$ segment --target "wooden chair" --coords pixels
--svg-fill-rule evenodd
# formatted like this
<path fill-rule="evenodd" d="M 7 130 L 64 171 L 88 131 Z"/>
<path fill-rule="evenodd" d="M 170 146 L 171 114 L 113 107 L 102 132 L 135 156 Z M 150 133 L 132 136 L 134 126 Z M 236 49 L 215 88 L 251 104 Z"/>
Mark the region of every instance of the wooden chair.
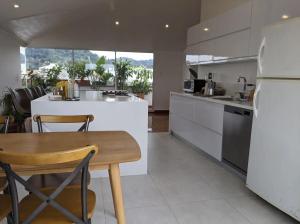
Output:
<path fill-rule="evenodd" d="M 81 115 L 67 116 L 45 115 L 35 115 L 33 118 L 34 121 L 37 122 L 39 133 L 43 133 L 43 123 L 84 123 L 78 131 L 82 131 L 84 132 L 88 131 L 90 122 L 91 122 L 95 119 L 93 115 Z M 62 173 L 58 174 L 35 175 L 34 175 L 29 178 L 28 181 L 32 186 L 35 186 L 35 188 L 44 189 L 55 187 L 59 186 L 65 178 L 65 177 L 69 175 L 69 173 Z M 81 180 L 81 176 L 79 175 L 71 182 L 70 186 L 80 186 Z M 88 185 L 90 182 L 90 173 L 88 173 Z"/>
<path fill-rule="evenodd" d="M 0 116 L 0 124 L 5 126 L 3 128 L 2 130 L 5 135 L 8 131 L 9 123 L 13 121 L 13 120 L 14 119 L 9 116 Z M 0 192 L 2 192 L 7 186 L 7 182 L 6 178 L 2 177 L 0 177 Z M 1 211 L 1 207 L 0 209 Z"/>
<path fill-rule="evenodd" d="M 77 149 L 65 151 L 38 153 L 29 154 L 12 152 L 0 151 L 0 165 L 5 172 L 9 184 L 12 213 L 12 222 L 17 224 L 22 223 L 47 224 L 53 223 L 60 224 L 74 223 L 79 224 L 91 224 L 91 220 L 96 204 L 96 196 L 94 192 L 88 189 L 87 180 L 88 169 L 90 160 L 98 151 L 97 146 L 87 146 Z M 44 165 L 57 166 L 73 163 L 76 167 L 72 173 L 64 180 L 58 188 L 43 190 L 38 189 L 31 185 L 12 170 L 13 165 L 34 166 L 40 166 Z M 32 193 L 27 195 L 19 203 L 18 193 L 16 182 L 18 182 Z M 76 177 L 81 172 L 81 184 L 79 188 L 67 187 Z"/>
<path fill-rule="evenodd" d="M 4 133 L 6 134 L 8 131 L 9 124 L 13 118 L 12 118 L 9 116 L 0 116 L 0 124 L 3 125 L 4 125 L 3 130 Z"/>
<path fill-rule="evenodd" d="M 83 125 L 79 128 L 78 132 L 82 131 L 86 132 L 89 128 L 89 124 L 94 120 L 94 116 L 92 115 L 34 115 L 33 119 L 36 123 L 37 122 L 39 133 L 43 133 L 43 123 L 83 123 Z"/>
<path fill-rule="evenodd" d="M 11 211 L 11 207 L 10 198 L 9 196 L 4 194 L 0 194 L 0 221 L 6 217 L 8 216 Z M 0 124 L 5 126 L 2 129 L 2 130 L 5 135 L 8 131 L 9 123 L 13 121 L 13 118 L 12 118 L 8 116 L 0 116 Z M 7 179 L 4 177 L 0 177 L 0 192 L 2 192 L 6 189 L 7 185 Z"/>

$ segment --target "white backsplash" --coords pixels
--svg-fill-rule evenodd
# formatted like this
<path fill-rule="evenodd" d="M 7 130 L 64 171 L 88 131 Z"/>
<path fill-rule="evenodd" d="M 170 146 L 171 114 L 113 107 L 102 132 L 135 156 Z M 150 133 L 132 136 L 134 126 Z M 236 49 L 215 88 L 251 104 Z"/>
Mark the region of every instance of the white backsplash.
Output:
<path fill-rule="evenodd" d="M 198 78 L 203 79 L 204 79 L 207 74 L 212 72 L 214 76 L 213 80 L 219 85 L 226 89 L 226 95 L 233 95 L 238 91 L 241 86 L 237 81 L 239 76 L 243 76 L 246 77 L 248 83 L 251 84 L 256 84 L 257 65 L 257 61 L 248 61 L 250 62 L 228 63 L 224 64 L 204 65 L 198 66 Z"/>

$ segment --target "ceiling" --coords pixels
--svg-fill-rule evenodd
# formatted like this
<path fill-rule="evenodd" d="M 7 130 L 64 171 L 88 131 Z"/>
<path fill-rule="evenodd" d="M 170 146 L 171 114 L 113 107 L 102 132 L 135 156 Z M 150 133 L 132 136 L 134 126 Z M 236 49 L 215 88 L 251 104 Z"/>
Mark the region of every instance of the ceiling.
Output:
<path fill-rule="evenodd" d="M 41 47 L 49 47 L 84 48 L 88 49 L 95 48 L 121 48 L 124 41 L 123 48 L 129 47 L 144 48 L 159 48 L 164 49 L 180 47 L 185 40 L 187 28 L 199 22 L 200 18 L 200 0 L 1 0 L 0 15 L 0 27 L 5 30 L 14 34 L 25 43 L 30 46 Z M 15 9 L 12 5 L 19 4 L 21 8 Z M 115 26 L 116 19 L 120 22 L 120 26 Z M 164 24 L 169 24 L 170 28 L 166 29 Z"/>

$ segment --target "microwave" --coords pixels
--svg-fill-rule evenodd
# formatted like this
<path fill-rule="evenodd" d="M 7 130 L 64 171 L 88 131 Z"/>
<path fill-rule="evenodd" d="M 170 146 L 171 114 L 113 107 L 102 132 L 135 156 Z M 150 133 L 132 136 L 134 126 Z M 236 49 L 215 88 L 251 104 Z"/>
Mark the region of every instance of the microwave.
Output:
<path fill-rule="evenodd" d="M 205 87 L 206 81 L 207 80 L 199 79 L 196 79 L 192 80 L 184 80 L 184 89 L 183 87 L 184 92 L 191 93 L 201 93 L 203 88 Z"/>

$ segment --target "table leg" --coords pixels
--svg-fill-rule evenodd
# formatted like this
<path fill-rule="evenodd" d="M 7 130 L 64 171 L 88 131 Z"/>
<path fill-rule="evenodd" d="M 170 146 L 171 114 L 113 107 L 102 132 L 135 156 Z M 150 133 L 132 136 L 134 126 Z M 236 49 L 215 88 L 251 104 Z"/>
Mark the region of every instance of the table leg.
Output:
<path fill-rule="evenodd" d="M 111 183 L 112 194 L 114 205 L 115 212 L 118 224 L 126 224 L 124 207 L 123 199 L 120 174 L 119 164 L 111 164 L 109 167 L 110 185 Z"/>

